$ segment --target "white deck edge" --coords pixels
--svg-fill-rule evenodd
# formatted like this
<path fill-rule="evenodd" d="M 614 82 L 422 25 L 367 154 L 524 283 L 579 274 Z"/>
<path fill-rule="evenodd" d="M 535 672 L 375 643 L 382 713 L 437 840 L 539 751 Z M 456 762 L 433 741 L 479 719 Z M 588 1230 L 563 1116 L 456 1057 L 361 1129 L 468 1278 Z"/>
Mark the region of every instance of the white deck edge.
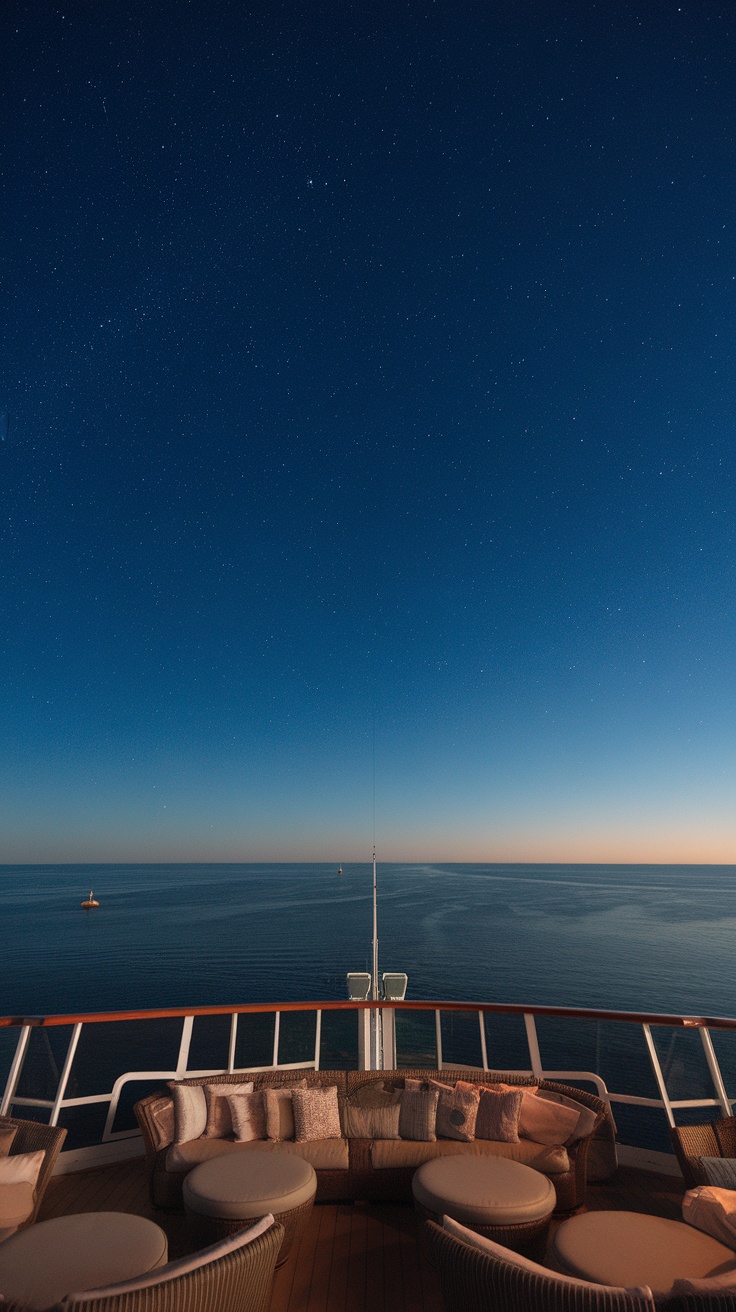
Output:
<path fill-rule="evenodd" d="M 144 1156 L 145 1152 L 142 1136 L 137 1135 L 126 1139 L 60 1153 L 53 1172 L 54 1176 L 112 1164 Z"/>
<path fill-rule="evenodd" d="M 662 1152 L 625 1145 L 617 1143 L 617 1153 L 620 1164 L 665 1175 L 681 1176 L 680 1168 L 675 1155 Z"/>

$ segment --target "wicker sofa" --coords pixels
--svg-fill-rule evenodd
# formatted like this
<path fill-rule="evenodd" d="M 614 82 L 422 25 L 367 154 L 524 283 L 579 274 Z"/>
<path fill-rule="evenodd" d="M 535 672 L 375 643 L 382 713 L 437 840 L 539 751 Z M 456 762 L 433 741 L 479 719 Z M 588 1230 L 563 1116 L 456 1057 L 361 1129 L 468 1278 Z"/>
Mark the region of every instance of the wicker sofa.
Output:
<path fill-rule="evenodd" d="M 510 1157 L 546 1171 L 556 1187 L 558 1212 L 570 1212 L 584 1203 L 589 1152 L 594 1137 L 599 1156 L 610 1164 L 615 1162 L 614 1128 L 605 1103 L 593 1095 L 565 1085 L 542 1080 L 539 1089 L 554 1100 L 571 1099 L 595 1113 L 593 1130 L 565 1148 L 564 1154 L 555 1150 L 551 1171 L 544 1168 L 550 1159 L 550 1149 L 523 1139 L 517 1146 L 478 1139 L 470 1143 L 441 1139 L 431 1144 L 400 1140 L 336 1139 L 304 1143 L 276 1142 L 272 1148 L 296 1153 L 310 1161 L 317 1173 L 317 1201 L 365 1200 L 376 1201 L 411 1201 L 411 1181 L 417 1166 L 429 1157 L 446 1153 L 490 1154 Z M 189 1169 L 204 1160 L 221 1153 L 267 1147 L 269 1142 L 239 1143 L 229 1139 L 198 1139 L 186 1144 L 174 1145 L 174 1103 L 168 1091 L 160 1091 L 136 1103 L 135 1111 L 144 1138 L 152 1203 L 161 1208 L 182 1207 L 182 1182 Z M 354 1097 L 362 1087 L 378 1079 L 388 1088 L 402 1088 L 406 1077 L 439 1079 L 450 1084 L 459 1079 L 484 1085 L 498 1080 L 520 1085 L 533 1083 L 528 1077 L 479 1070 L 445 1069 L 386 1071 L 270 1071 L 248 1074 L 256 1086 L 287 1087 L 297 1079 L 306 1079 L 308 1086 L 336 1086 L 341 1102 Z M 210 1076 L 183 1081 L 190 1084 L 242 1082 L 244 1072 L 231 1075 Z"/>

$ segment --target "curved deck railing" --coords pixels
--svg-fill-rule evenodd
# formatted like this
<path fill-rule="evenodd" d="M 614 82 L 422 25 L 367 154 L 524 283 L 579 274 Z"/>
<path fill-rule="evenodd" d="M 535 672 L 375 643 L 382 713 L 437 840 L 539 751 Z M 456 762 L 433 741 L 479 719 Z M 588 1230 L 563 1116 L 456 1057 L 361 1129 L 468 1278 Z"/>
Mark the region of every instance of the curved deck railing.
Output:
<path fill-rule="evenodd" d="M 736 1019 L 566 1007 L 456 1001 L 337 1001 L 250 1003 L 222 1006 L 185 1007 L 41 1016 L 0 1017 L 0 1032 L 18 1029 L 18 1037 L 10 1061 L 0 1113 L 25 1112 L 55 1124 L 77 1109 L 107 1104 L 104 1127 L 96 1143 L 107 1146 L 108 1158 L 115 1144 L 138 1137 L 135 1128 L 115 1128 L 123 1091 L 129 1084 L 253 1070 L 320 1068 L 324 1013 L 354 1012 L 357 1020 L 352 1065 L 367 1067 L 372 1046 L 368 1039 L 370 1025 L 382 1024 L 384 1068 L 416 1064 L 397 1032 L 396 1019 L 434 1013 L 434 1064 L 438 1070 L 450 1065 L 478 1066 L 484 1069 L 521 1070 L 535 1077 L 589 1083 L 608 1103 L 661 1110 L 669 1126 L 674 1125 L 676 1111 L 703 1108 L 730 1116 L 732 1103 L 713 1043 L 712 1032 L 736 1032 Z M 655 1097 L 639 1091 L 611 1090 L 598 1069 L 561 1069 L 544 1062 L 537 1025 L 538 1021 L 596 1022 L 599 1029 L 609 1023 L 625 1024 L 627 1035 L 640 1035 L 657 1092 Z M 126 1069 L 126 1052 L 120 1051 L 120 1073 L 109 1090 L 84 1094 L 70 1094 L 70 1084 L 84 1026 L 181 1019 L 176 1061 L 166 1069 Z M 652 1031 L 661 1028 L 676 1031 L 697 1031 L 711 1088 L 706 1096 L 673 1097 L 668 1088 L 673 1062 L 661 1057 Z M 46 1040 L 55 1086 L 52 1097 L 35 1096 L 26 1066 L 34 1034 L 62 1027 L 70 1028 L 68 1042 L 56 1061 Z M 223 1065 L 193 1069 L 190 1058 L 195 1020 L 221 1016 L 230 1017 L 227 1062 Z M 523 1018 L 526 1065 L 513 1065 L 496 1058 L 491 1068 L 488 1056 L 488 1025 L 499 1016 Z M 238 1062 L 239 1024 L 241 1017 L 267 1014 L 274 1016 L 270 1060 L 264 1064 Z M 477 1017 L 477 1061 L 447 1059 L 442 1017 L 447 1027 L 458 1013 Z M 308 1051 L 295 1061 L 283 1060 L 281 1016 L 294 1012 L 314 1014 L 314 1035 Z M 677 1083 L 683 1084 L 683 1060 L 675 1062 Z M 78 1159 L 80 1153 L 62 1155 Z"/>

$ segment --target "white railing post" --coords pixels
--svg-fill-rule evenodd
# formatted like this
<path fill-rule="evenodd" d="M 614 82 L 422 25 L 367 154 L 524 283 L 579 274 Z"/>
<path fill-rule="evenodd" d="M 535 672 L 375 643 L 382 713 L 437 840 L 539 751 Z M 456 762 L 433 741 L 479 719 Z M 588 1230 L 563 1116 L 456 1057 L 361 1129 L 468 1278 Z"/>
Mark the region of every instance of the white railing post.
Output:
<path fill-rule="evenodd" d="M 238 1013 L 232 1012 L 231 1017 L 228 1056 L 228 1073 L 232 1074 L 235 1068 L 238 1021 Z"/>
<path fill-rule="evenodd" d="M 675 1120 L 664 1077 L 649 1024 L 643 1022 L 642 1027 L 653 1071 L 669 1126 L 674 1128 Z"/>
<path fill-rule="evenodd" d="M 726 1090 L 722 1074 L 715 1052 L 709 1029 L 702 1027 L 699 1032 L 707 1063 L 721 1111 L 724 1117 L 730 1117 L 732 1113 L 731 1103 Z"/>
<path fill-rule="evenodd" d="M 21 1026 L 14 1056 L 12 1061 L 0 1107 L 0 1115 L 7 1115 L 14 1098 L 28 1048 L 32 1026 Z"/>
<path fill-rule="evenodd" d="M 194 1018 L 193 1014 L 183 1017 L 183 1022 L 182 1031 L 176 1069 L 176 1079 L 183 1077 L 187 1071 Z"/>
<path fill-rule="evenodd" d="M 76 1023 L 73 1028 L 51 1111 L 49 1124 L 53 1126 L 57 1125 L 59 1113 L 61 1109 L 72 1066 L 83 1027 L 82 1023 Z"/>
<path fill-rule="evenodd" d="M 543 1079 L 543 1068 L 534 1014 L 524 1013 L 524 1019 L 532 1073 L 536 1079 Z"/>
<path fill-rule="evenodd" d="M 436 1048 L 437 1070 L 442 1069 L 443 1061 L 441 1021 L 441 1012 L 438 1008 L 435 1012 L 435 1026 Z"/>
<path fill-rule="evenodd" d="M 396 1065 L 395 1008 L 384 1008 L 382 1012 L 382 1037 L 383 1041 L 382 1064 L 382 1069 L 395 1069 Z"/>
<path fill-rule="evenodd" d="M 280 1033 L 280 1019 L 281 1015 L 280 1011 L 275 1011 L 274 1030 L 272 1057 L 272 1065 L 274 1068 L 278 1066 L 278 1057 Z"/>
<path fill-rule="evenodd" d="M 321 1048 L 321 1037 L 322 1015 L 322 1010 L 318 1009 L 316 1013 L 315 1038 L 314 1063 L 314 1070 L 320 1070 Z"/>
<path fill-rule="evenodd" d="M 488 1064 L 487 1045 L 484 1016 L 484 1013 L 479 1010 L 478 1015 L 480 1031 L 480 1039 L 483 1070 L 489 1070 Z"/>
<path fill-rule="evenodd" d="M 372 1012 L 368 1009 L 359 1008 L 357 1013 L 358 1027 L 358 1050 L 359 1070 L 371 1070 L 371 1020 Z"/>

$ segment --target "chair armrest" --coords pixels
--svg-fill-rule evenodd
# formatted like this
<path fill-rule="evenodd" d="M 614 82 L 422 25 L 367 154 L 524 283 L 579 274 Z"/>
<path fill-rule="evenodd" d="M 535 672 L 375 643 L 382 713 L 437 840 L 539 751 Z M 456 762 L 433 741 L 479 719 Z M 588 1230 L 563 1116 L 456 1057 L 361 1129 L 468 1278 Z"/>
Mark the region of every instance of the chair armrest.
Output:
<path fill-rule="evenodd" d="M 526 1268 L 515 1263 L 516 1254 L 508 1252 L 508 1260 L 471 1246 L 454 1237 L 432 1222 L 426 1222 L 426 1237 L 441 1283 L 445 1312 L 516 1312 L 558 1312 L 564 1308 L 574 1308 L 576 1312 L 654 1312 L 653 1299 L 624 1292 L 617 1293 L 603 1286 L 570 1286 L 557 1272 L 533 1270 L 537 1264 L 531 1264 Z"/>
<path fill-rule="evenodd" d="M 719 1148 L 720 1156 L 727 1158 L 736 1158 L 736 1117 L 730 1117 L 717 1120 L 714 1125 L 714 1129 Z"/>
<path fill-rule="evenodd" d="M 170 1145 L 174 1141 L 175 1125 L 173 1098 L 169 1095 L 157 1092 L 135 1103 L 134 1112 L 142 1133 L 147 1154 L 152 1154 L 154 1158 L 159 1152 Z"/>
<path fill-rule="evenodd" d="M 712 1122 L 703 1125 L 683 1126 L 675 1126 L 670 1128 L 670 1136 L 687 1188 L 693 1188 L 701 1184 L 707 1184 L 705 1173 L 700 1163 L 700 1158 L 707 1156 L 716 1157 L 722 1155 Z"/>
<path fill-rule="evenodd" d="M 0 1127 L 16 1127 L 16 1134 L 10 1149 L 10 1156 L 43 1150 L 44 1158 L 34 1189 L 35 1203 L 32 1214 L 24 1224 L 29 1224 L 35 1221 L 47 1187 L 67 1133 L 66 1128 L 8 1117 L 0 1117 Z"/>

